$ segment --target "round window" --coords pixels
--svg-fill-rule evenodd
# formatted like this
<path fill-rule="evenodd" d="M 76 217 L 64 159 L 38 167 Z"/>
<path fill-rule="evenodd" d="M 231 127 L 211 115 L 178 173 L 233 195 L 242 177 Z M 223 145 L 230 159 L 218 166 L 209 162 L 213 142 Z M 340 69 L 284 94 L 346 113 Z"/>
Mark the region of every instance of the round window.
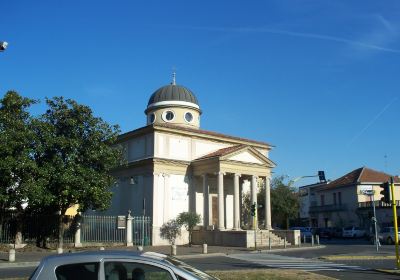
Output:
<path fill-rule="evenodd" d="M 151 113 L 149 117 L 149 121 L 151 125 L 152 124 L 155 122 L 156 117 L 155 113 Z"/>
<path fill-rule="evenodd" d="M 170 111 L 166 111 L 163 113 L 163 117 L 164 121 L 169 122 L 173 120 L 175 116 L 174 113 L 175 112 Z"/>
<path fill-rule="evenodd" d="M 188 112 L 186 112 L 184 116 L 186 122 L 191 123 L 193 121 L 193 117 L 192 113 Z"/>

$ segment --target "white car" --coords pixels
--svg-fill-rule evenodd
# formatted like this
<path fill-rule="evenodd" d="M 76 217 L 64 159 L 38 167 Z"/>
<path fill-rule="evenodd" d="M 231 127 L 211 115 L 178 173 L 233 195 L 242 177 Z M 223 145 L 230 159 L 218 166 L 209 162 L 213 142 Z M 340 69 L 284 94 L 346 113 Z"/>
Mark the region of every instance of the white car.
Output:
<path fill-rule="evenodd" d="M 30 277 L 33 280 L 75 280 L 79 279 L 92 280 L 120 280 L 155 279 L 178 280 L 217 280 L 217 278 L 211 276 L 177 259 L 161 254 L 150 252 L 114 251 L 86 251 L 88 252 L 71 253 L 48 256 L 43 259 Z"/>
<path fill-rule="evenodd" d="M 394 229 L 394 227 L 386 227 L 382 229 L 378 236 L 380 241 L 384 243 L 389 244 L 389 245 L 394 244 L 395 240 Z M 400 239 L 400 232 L 399 230 L 398 235 L 399 241 Z"/>
<path fill-rule="evenodd" d="M 352 238 L 363 237 L 366 235 L 366 231 L 360 227 L 350 226 L 351 227 L 347 227 L 343 228 L 343 232 L 342 236 L 345 238 Z"/>

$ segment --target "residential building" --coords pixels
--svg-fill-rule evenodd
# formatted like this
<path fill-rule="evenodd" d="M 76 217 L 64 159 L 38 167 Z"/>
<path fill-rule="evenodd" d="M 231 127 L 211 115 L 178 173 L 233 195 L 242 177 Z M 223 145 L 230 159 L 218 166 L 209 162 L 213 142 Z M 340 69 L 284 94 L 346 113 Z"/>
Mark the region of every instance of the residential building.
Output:
<path fill-rule="evenodd" d="M 300 218 L 308 221 L 309 226 L 316 227 L 343 227 L 352 225 L 362 227 L 368 229 L 372 226 L 373 208 L 373 204 L 375 204 L 377 220 L 379 226 L 384 226 L 391 225 L 393 221 L 392 209 L 390 204 L 381 201 L 382 198 L 380 185 L 384 182 L 390 180 L 391 175 L 365 167 L 361 167 L 346 174 L 338 179 L 325 183 L 319 183 L 300 187 Z M 400 206 L 400 178 L 394 175 L 396 205 Z"/>

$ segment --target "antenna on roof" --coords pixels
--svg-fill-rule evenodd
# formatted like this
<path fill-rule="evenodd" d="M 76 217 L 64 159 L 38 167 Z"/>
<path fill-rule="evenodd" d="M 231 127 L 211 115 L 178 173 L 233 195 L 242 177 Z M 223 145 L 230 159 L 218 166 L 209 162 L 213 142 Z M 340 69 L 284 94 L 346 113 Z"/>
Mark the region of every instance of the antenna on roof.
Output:
<path fill-rule="evenodd" d="M 386 153 L 384 156 L 384 169 L 385 167 L 384 171 L 386 172 L 387 171 L 388 163 L 387 159 L 388 157 Z"/>
<path fill-rule="evenodd" d="M 173 68 L 172 71 L 173 69 L 172 76 L 172 83 L 170 84 L 175 85 L 176 85 L 176 70 L 174 66 Z"/>

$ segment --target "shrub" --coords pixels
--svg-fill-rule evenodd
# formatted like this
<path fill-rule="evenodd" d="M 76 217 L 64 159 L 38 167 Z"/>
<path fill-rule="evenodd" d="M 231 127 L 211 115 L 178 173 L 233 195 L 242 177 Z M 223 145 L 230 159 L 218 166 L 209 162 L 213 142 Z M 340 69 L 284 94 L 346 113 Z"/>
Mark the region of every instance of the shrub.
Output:
<path fill-rule="evenodd" d="M 160 229 L 160 237 L 164 239 L 167 239 L 171 245 L 175 245 L 175 241 L 177 237 L 181 235 L 181 224 L 179 224 L 177 220 L 173 219 L 172 219 L 165 223 L 164 223 Z"/>

